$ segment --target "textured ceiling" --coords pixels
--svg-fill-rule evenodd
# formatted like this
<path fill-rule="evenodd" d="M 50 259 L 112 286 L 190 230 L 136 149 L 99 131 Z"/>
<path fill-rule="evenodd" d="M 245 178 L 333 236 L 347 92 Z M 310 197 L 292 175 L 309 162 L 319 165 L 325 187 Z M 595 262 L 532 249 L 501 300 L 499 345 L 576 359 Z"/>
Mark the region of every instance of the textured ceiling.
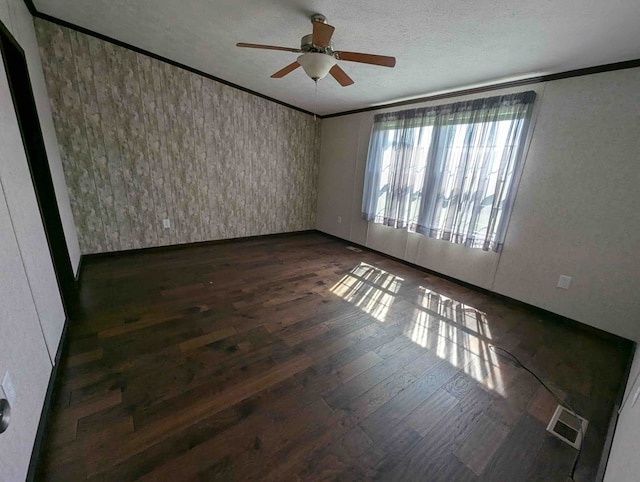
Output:
<path fill-rule="evenodd" d="M 244 42 L 299 47 L 300 37 L 311 32 L 310 14 L 323 13 L 336 29 L 333 39 L 336 49 L 396 56 L 396 68 L 375 67 L 351 62 L 339 62 L 356 83 L 342 88 L 329 76 L 318 84 L 317 112 L 322 115 L 464 88 L 640 58 L 640 1 L 619 0 L 308 0 L 243 1 L 239 0 L 34 0 L 38 11 L 106 35 L 279 100 L 310 111 L 314 111 L 314 84 L 300 68 L 282 79 L 271 79 L 270 75 L 296 59 L 295 53 L 237 48 L 235 43 Z"/>

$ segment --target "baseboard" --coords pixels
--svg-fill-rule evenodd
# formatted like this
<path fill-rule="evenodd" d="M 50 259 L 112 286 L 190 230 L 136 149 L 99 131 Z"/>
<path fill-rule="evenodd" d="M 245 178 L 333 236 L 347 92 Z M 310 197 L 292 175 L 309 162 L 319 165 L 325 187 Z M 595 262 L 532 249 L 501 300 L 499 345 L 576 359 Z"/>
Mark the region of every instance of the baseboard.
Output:
<path fill-rule="evenodd" d="M 618 344 L 623 348 L 628 349 L 634 345 L 633 341 L 603 330 L 553 312 L 547 310 L 487 289 L 430 269 L 405 260 L 337 236 L 315 229 L 316 232 L 325 236 L 348 243 L 359 248 L 393 260 L 416 269 L 468 288 L 472 289 L 494 298 L 526 309 L 537 313 L 542 317 L 560 323 L 568 325 L 593 334 Z"/>
<path fill-rule="evenodd" d="M 79 259 L 78 267 L 76 272 L 75 279 L 75 284 L 76 290 L 78 290 L 80 285 L 82 274 L 84 263 L 84 259 L 85 255 L 81 255 Z"/>
<path fill-rule="evenodd" d="M 43 451 L 43 446 L 49 422 L 49 417 L 55 394 L 56 382 L 59 373 L 59 369 L 63 355 L 66 349 L 67 341 L 67 333 L 69 320 L 67 319 L 64 324 L 60 341 L 56 354 L 54 365 L 52 368 L 42 409 L 28 469 L 26 480 L 32 482 L 36 480 L 37 471 L 41 455 Z"/>
<path fill-rule="evenodd" d="M 268 234 L 242 237 L 211 240 L 196 242 L 139 248 L 132 249 L 98 253 L 83 254 L 81 257 L 81 263 L 94 260 L 131 255 L 135 255 L 145 253 L 166 252 L 197 247 L 209 246 L 237 242 L 267 239 L 314 233 L 318 231 L 314 229 Z"/>

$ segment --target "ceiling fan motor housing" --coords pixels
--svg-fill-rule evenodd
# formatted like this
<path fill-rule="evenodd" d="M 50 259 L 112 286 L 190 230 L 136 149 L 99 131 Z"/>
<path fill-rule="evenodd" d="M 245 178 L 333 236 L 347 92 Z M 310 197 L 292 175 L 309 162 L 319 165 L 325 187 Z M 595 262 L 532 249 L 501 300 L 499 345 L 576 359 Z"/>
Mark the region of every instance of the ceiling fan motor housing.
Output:
<path fill-rule="evenodd" d="M 332 40 L 327 47 L 323 47 L 317 46 L 313 44 L 313 34 L 309 34 L 301 37 L 301 45 L 300 47 L 303 52 L 311 52 L 324 53 L 332 56 L 334 55 L 333 44 Z"/>

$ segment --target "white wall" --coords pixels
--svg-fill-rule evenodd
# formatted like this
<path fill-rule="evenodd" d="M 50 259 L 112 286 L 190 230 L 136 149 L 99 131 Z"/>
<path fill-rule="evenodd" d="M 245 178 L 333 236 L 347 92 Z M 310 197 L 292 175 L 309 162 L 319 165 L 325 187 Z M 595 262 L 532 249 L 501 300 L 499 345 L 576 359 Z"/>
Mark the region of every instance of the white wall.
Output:
<path fill-rule="evenodd" d="M 52 366 L 47 351 L 28 283 L 26 273 L 22 264 L 4 193 L 0 185 L 0 245 L 2 249 L 0 253 L 0 318 L 2 325 L 2 335 L 0 339 L 0 379 L 8 371 L 17 396 L 12 404 L 11 420 L 7 431 L 0 435 L 0 481 L 19 481 L 25 478 Z"/>
<path fill-rule="evenodd" d="M 640 201 L 640 69 L 630 69 L 551 82 L 547 85 L 505 243 L 492 290 L 633 340 L 640 340 L 640 217 L 637 212 Z M 556 289 L 559 274 L 573 276 L 573 283 L 569 291 Z"/>
<path fill-rule="evenodd" d="M 640 201 L 640 88 L 640 69 L 636 68 L 562 80 L 516 89 L 520 91 L 535 89 L 538 93 L 534 115 L 535 123 L 503 251 L 499 254 L 472 249 L 363 221 L 360 216 L 364 169 L 370 132 L 375 111 L 323 120 L 317 226 L 320 230 L 392 255 L 444 274 L 534 305 L 633 340 L 640 340 L 640 296 L 636 293 L 640 282 L 640 217 L 636 214 Z M 568 291 L 555 288 L 560 274 L 573 276 L 573 284 Z M 419 105 L 441 104 L 469 98 L 461 97 Z M 474 96 L 488 97 L 499 93 L 492 92 Z"/>
<path fill-rule="evenodd" d="M 2 328 L 0 339 L 0 379 L 9 372 L 15 389 L 16 397 L 13 404 L 11 422 L 7 431 L 0 435 L 0 481 L 22 481 L 26 475 L 54 357 L 59 344 L 65 317 L 39 212 L 4 68 L 0 62 L 0 324 Z M 79 259 L 79 250 L 65 184 L 31 17 L 22 0 L 0 0 L 0 20 L 18 41 L 25 52 L 38 110 L 66 237 L 73 267 L 77 270 Z"/>
<path fill-rule="evenodd" d="M 625 396 L 627 402 L 622 408 L 618 421 L 604 480 L 606 482 L 629 482 L 638 480 L 640 471 L 640 460 L 638 456 L 640 452 L 640 399 L 633 407 L 632 398 L 640 386 L 640 350 L 637 350 L 635 355 Z"/>

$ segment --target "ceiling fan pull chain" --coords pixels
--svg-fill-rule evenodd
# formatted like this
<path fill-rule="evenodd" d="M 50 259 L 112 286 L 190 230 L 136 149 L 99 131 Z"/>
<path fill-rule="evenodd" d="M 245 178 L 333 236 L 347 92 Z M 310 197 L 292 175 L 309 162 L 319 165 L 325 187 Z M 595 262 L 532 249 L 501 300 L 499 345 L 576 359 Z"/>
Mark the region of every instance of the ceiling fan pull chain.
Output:
<path fill-rule="evenodd" d="M 314 81 L 315 85 L 314 102 L 314 106 L 313 110 L 314 114 L 314 121 L 316 121 L 317 101 L 318 85 L 318 81 L 316 78 Z"/>

